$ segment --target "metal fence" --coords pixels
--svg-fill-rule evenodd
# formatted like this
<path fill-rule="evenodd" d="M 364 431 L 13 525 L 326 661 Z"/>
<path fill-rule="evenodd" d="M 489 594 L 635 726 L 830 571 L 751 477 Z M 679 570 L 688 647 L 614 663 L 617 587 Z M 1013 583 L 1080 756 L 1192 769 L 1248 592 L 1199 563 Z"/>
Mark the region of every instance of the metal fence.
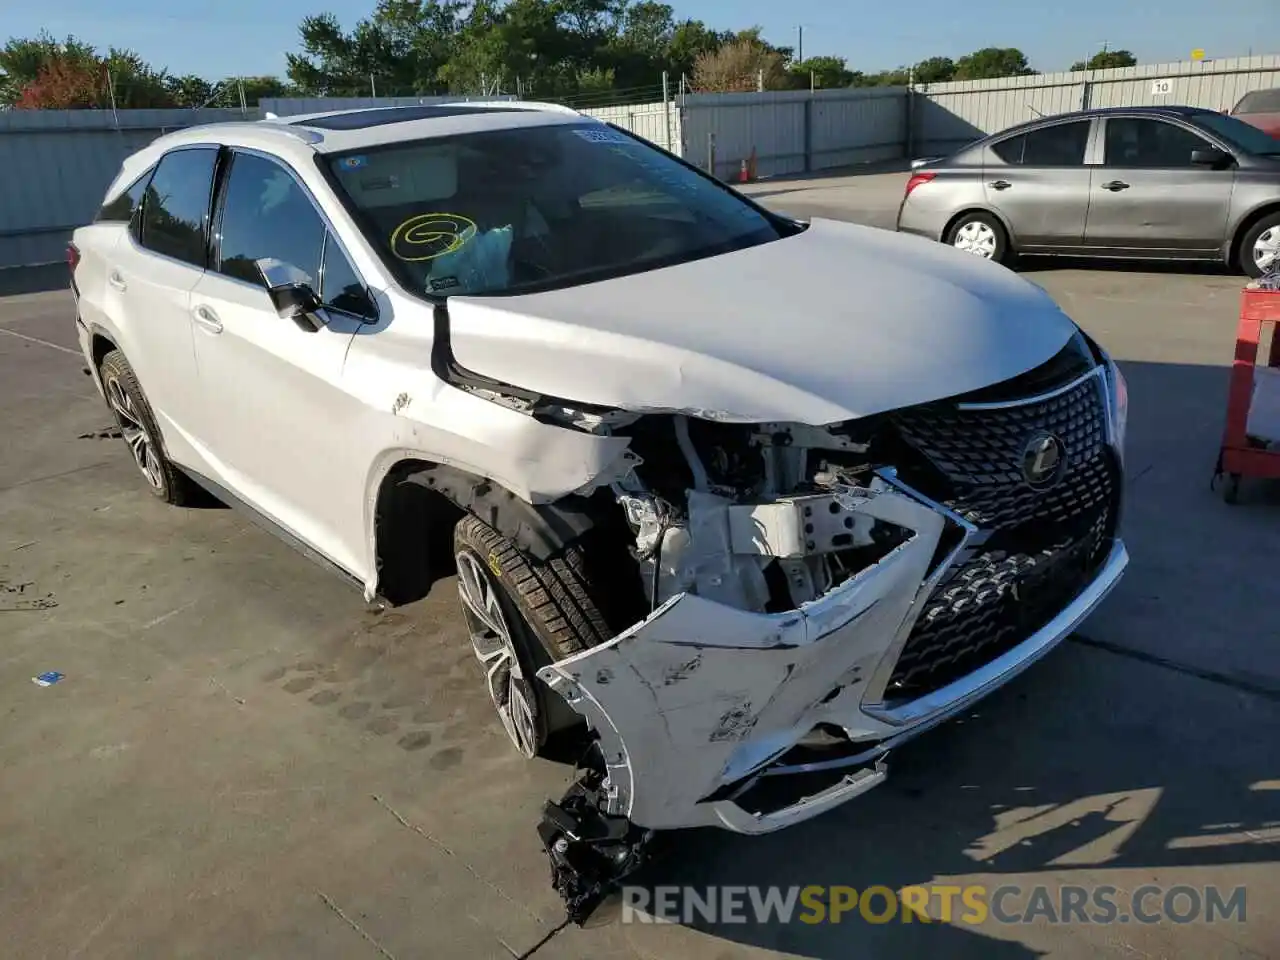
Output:
<path fill-rule="evenodd" d="M 750 93 L 695 94 L 681 98 L 682 156 L 725 180 L 735 180 L 744 163 L 755 157 L 755 172 L 762 177 L 792 174 L 903 157 L 906 137 L 907 93 L 905 87 Z"/>
<path fill-rule="evenodd" d="M 1095 107 L 1183 104 L 1228 112 L 1247 91 L 1280 87 L 1280 55 L 1135 66 L 1110 70 L 1067 72 L 995 80 L 954 82 L 916 87 L 913 141 L 915 156 L 944 154 L 985 135 L 1042 116 Z"/>
<path fill-rule="evenodd" d="M 243 119 L 241 110 L 131 110 L 114 113 L 108 110 L 44 111 L 0 111 L 0 216 L 0 268 L 52 262 L 63 259 L 71 230 L 92 218 L 123 159 L 164 133 L 194 124 Z"/>
<path fill-rule="evenodd" d="M 982 136 L 1026 120 L 1087 107 L 1179 103 L 1227 111 L 1248 91 L 1280 86 L 1280 56 L 1263 56 L 932 85 L 927 87 L 679 95 L 664 102 L 585 108 L 582 112 L 618 124 L 730 181 L 736 179 L 744 161 L 754 159 L 758 176 L 781 176 L 879 161 L 944 154 Z M 70 230 L 91 218 L 122 159 L 164 132 L 200 123 L 368 106 L 412 105 L 460 99 L 455 96 L 264 101 L 252 110 L 11 111 L 0 116 L 0 246 L 0 268 L 61 260 Z"/>

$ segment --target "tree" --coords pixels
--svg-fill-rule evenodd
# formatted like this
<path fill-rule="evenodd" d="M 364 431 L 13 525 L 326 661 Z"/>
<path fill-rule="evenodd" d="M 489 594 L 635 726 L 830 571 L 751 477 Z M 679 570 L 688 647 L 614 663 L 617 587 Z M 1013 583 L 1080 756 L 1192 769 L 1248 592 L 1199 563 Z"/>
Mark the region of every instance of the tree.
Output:
<path fill-rule="evenodd" d="M 19 109 L 86 109 L 101 106 L 105 84 L 105 74 L 98 63 L 58 56 L 51 59 L 40 67 L 36 77 L 23 86 L 13 106 Z"/>
<path fill-rule="evenodd" d="M 1036 74 L 1030 67 L 1025 54 L 1017 48 L 992 48 L 978 50 L 957 60 L 953 80 L 964 80 L 987 79 Z"/>
<path fill-rule="evenodd" d="M 1070 70 L 1074 72 L 1088 70 L 1114 69 L 1133 66 L 1137 64 L 1137 59 L 1131 51 L 1123 50 L 1105 50 L 1096 54 L 1087 61 L 1077 61 L 1071 65 Z"/>
<path fill-rule="evenodd" d="M 954 78 L 957 68 L 956 64 L 950 57 L 936 56 L 921 61 L 914 66 L 914 76 L 915 82 L 923 84 L 930 84 L 949 81 Z"/>
<path fill-rule="evenodd" d="M 743 92 L 757 89 L 761 81 L 765 90 L 781 89 L 786 86 L 785 56 L 779 50 L 769 48 L 751 36 L 740 36 L 711 52 L 701 54 L 695 61 L 693 75 L 694 84 L 698 90 L 712 92 Z"/>
<path fill-rule="evenodd" d="M 0 104 L 12 106 L 22 93 L 24 88 L 35 81 L 43 69 L 56 60 L 61 60 L 65 66 L 57 68 L 64 73 L 72 64 L 92 65 L 96 58 L 94 48 L 72 37 L 68 37 L 65 42 L 58 42 L 46 31 L 33 38 L 10 38 L 0 51 Z"/>
<path fill-rule="evenodd" d="M 668 69 L 675 75 L 691 75 L 696 61 L 700 55 L 714 52 L 734 37 L 731 33 L 720 32 L 709 29 L 702 21 L 686 20 L 674 27 L 667 53 Z"/>
<path fill-rule="evenodd" d="M 852 85 L 854 80 L 854 73 L 848 69 L 844 58 L 829 56 L 818 56 L 790 65 L 788 71 L 793 87 L 797 89 L 808 89 L 811 83 L 815 88 L 826 89 L 848 87 Z"/>

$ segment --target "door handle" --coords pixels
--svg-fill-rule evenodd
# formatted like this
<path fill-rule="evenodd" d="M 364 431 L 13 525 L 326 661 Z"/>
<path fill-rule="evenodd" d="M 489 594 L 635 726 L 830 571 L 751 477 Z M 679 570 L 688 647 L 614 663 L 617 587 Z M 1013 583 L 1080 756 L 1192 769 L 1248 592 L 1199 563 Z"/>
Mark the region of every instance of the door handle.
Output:
<path fill-rule="evenodd" d="M 1010 188 L 1012 185 L 1008 180 L 996 180 L 989 184 L 990 187 L 998 191 L 1002 191 Z"/>
<path fill-rule="evenodd" d="M 112 270 L 108 276 L 108 283 L 114 288 L 120 291 L 126 290 L 127 284 L 123 277 L 118 270 Z"/>
<path fill-rule="evenodd" d="M 1118 192 L 1129 189 L 1130 185 L 1124 181 L 1114 180 L 1101 185 L 1103 189 L 1113 192 Z"/>
<path fill-rule="evenodd" d="M 210 333 L 217 334 L 223 332 L 223 323 L 212 309 L 203 304 L 195 307 L 192 312 L 193 319 L 201 328 Z"/>

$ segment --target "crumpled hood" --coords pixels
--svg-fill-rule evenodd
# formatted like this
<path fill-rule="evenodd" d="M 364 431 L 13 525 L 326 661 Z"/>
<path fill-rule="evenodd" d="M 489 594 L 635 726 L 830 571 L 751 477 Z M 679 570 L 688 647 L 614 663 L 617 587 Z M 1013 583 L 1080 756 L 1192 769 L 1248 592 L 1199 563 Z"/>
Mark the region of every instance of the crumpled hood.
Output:
<path fill-rule="evenodd" d="M 557 291 L 500 298 L 450 298 L 452 350 L 459 364 L 482 375 L 560 398 L 635 411 L 677 410 L 700 416 L 744 422 L 780 421 L 827 424 L 960 394 L 1014 377 L 1050 359 L 1077 329 L 1044 291 L 1005 268 L 931 241 L 888 231 L 819 219 L 797 236 L 717 257 Z"/>

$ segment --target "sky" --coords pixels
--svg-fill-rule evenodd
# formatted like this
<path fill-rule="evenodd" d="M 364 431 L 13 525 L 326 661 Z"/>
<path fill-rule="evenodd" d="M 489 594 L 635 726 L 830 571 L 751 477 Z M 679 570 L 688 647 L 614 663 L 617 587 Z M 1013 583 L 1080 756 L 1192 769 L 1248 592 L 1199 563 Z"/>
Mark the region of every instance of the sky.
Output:
<path fill-rule="evenodd" d="M 1210 58 L 1280 52 L 1280 0 L 1072 0 L 1051 6 L 1031 0 L 914 0 L 895 3 L 860 0 L 669 0 L 679 18 L 702 19 L 717 30 L 762 26 L 767 40 L 779 45 L 795 45 L 798 27 L 803 27 L 803 54 L 845 56 L 851 69 L 873 72 L 915 62 L 934 55 L 957 57 L 984 46 L 1013 46 L 1022 49 L 1039 72 L 1063 70 L 1106 45 L 1131 50 L 1141 62 L 1156 63 L 1189 58 L 1191 50 L 1202 47 Z M 285 52 L 298 50 L 297 26 L 306 15 L 331 10 L 347 28 L 372 11 L 374 0 L 35 0 L 0 0 L 0 38 L 36 35 L 43 27 L 60 38 L 71 33 L 103 50 L 110 46 L 129 47 L 155 66 L 177 74 L 195 73 L 213 79 L 238 75 L 285 74 Z"/>

